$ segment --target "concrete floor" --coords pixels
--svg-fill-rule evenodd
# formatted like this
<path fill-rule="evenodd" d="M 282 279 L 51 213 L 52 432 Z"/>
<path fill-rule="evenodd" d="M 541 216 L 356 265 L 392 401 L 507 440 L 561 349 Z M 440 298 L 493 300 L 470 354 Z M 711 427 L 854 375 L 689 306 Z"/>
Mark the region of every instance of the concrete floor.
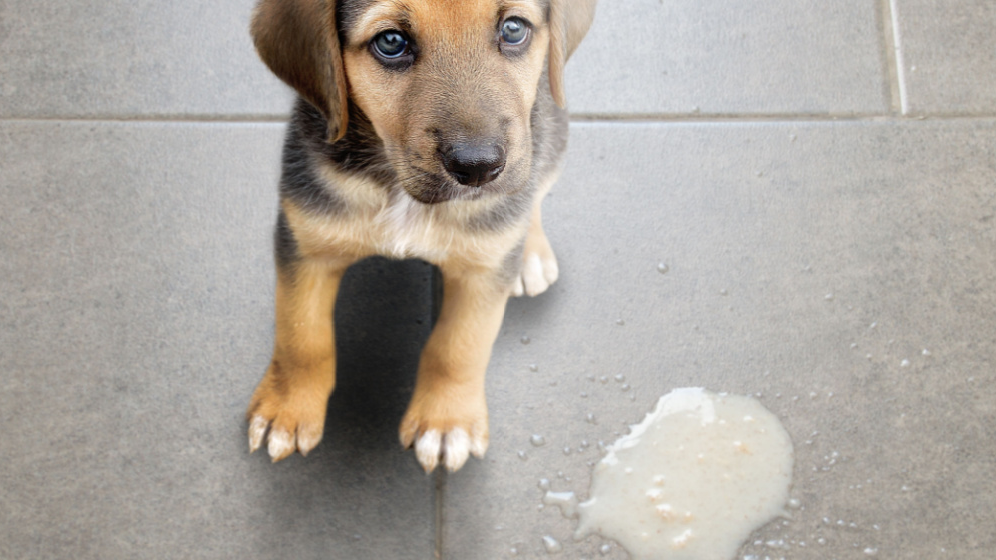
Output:
<path fill-rule="evenodd" d="M 991 559 L 996 553 L 996 58 L 996 4 L 988 0 L 849 0 L 840 2 L 603 0 L 592 32 L 571 63 L 568 84 L 574 116 L 568 168 L 545 205 L 546 228 L 560 259 L 561 279 L 545 296 L 510 303 L 489 372 L 492 437 L 489 454 L 454 475 L 425 477 L 394 435 L 412 385 L 415 360 L 432 322 L 434 274 L 424 263 L 369 260 L 350 272 L 337 307 L 341 386 L 332 399 L 324 443 L 310 456 L 271 465 L 263 455 L 248 456 L 242 413 L 267 362 L 272 341 L 273 266 L 270 247 L 282 133 L 291 95 L 256 59 L 246 32 L 251 1 L 85 0 L 71 3 L 8 0 L 0 4 L 0 528 L 0 558 L 157 559 L 229 558 L 458 559 L 545 558 L 544 535 L 563 542 L 562 558 L 626 558 L 620 549 L 597 540 L 571 541 L 572 524 L 541 504 L 540 477 L 584 495 L 599 441 L 611 442 L 672 388 L 690 386 L 754 395 L 781 418 L 795 444 L 794 513 L 759 530 L 741 551 L 740 558 L 845 559 Z"/>

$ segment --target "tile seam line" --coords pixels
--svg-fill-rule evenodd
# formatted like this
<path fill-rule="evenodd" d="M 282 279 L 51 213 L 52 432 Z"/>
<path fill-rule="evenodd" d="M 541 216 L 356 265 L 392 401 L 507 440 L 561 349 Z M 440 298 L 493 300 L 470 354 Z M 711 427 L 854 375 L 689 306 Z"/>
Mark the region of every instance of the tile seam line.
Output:
<path fill-rule="evenodd" d="M 905 62 L 903 54 L 902 43 L 902 37 L 899 22 L 899 18 L 897 0 L 889 0 L 889 7 L 892 27 L 893 49 L 894 49 L 897 84 L 899 92 L 900 110 L 902 115 L 908 115 L 909 111 L 908 90 L 907 92 Z"/>
<path fill-rule="evenodd" d="M 767 115 L 760 114 L 752 115 L 697 115 L 693 116 L 677 115 L 616 115 L 612 116 L 583 114 L 571 115 L 571 123 L 630 123 L 641 122 L 664 123 L 745 123 L 766 122 L 803 123 L 850 122 L 885 122 L 902 123 L 949 120 L 987 120 L 996 118 L 996 113 L 929 113 L 914 115 L 904 115 L 872 113 L 866 114 L 832 115 L 781 114 Z"/>
<path fill-rule="evenodd" d="M 103 122 L 126 123 L 151 123 L 228 124 L 287 123 L 290 115 L 238 115 L 213 117 L 209 116 L 161 115 L 130 115 L 60 116 L 18 116 L 0 117 L 0 122 L 10 122 L 14 121 L 29 122 Z"/>
<path fill-rule="evenodd" d="M 880 10 L 879 14 L 881 30 L 880 28 L 882 44 L 884 88 L 883 92 L 889 105 L 891 114 L 902 114 L 902 102 L 900 94 L 899 76 L 896 58 L 897 54 L 896 29 L 893 16 L 892 0 L 880 0 Z"/>
<path fill-rule="evenodd" d="M 440 469 L 434 476 L 434 543 L 433 552 L 435 560 L 443 560 L 444 556 L 444 542 L 445 526 L 444 507 L 446 476 L 445 469 Z"/>
<path fill-rule="evenodd" d="M 996 113 L 938 113 L 917 115 L 871 114 L 861 115 L 712 115 L 694 116 L 672 115 L 607 115 L 579 114 L 571 115 L 570 122 L 580 124 L 590 123 L 621 124 L 656 123 L 665 124 L 673 123 L 692 124 L 785 123 L 803 124 L 808 123 L 859 122 L 900 123 L 977 120 L 996 120 Z M 260 124 L 286 124 L 289 119 L 284 117 L 249 119 L 213 119 L 155 118 L 144 117 L 128 118 L 76 117 L 70 118 L 0 117 L 0 123 L 30 123 L 161 124 L 247 125 Z"/>

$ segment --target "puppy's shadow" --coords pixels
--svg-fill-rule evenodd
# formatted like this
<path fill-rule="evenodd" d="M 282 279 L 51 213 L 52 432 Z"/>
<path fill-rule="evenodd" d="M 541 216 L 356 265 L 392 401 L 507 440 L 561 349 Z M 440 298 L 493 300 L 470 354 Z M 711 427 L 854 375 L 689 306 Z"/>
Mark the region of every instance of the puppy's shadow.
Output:
<path fill-rule="evenodd" d="M 398 439 L 398 427 L 413 391 L 420 353 L 433 327 L 439 282 L 437 269 L 422 261 L 392 261 L 376 257 L 353 265 L 342 281 L 336 305 L 337 386 L 329 403 L 323 439 L 307 458 L 293 456 L 272 467 L 258 460 L 257 475 L 265 479 L 265 500 L 259 508 L 271 530 L 259 532 L 254 545 L 263 557 L 326 557 L 330 550 L 338 550 L 336 558 L 410 557 L 411 552 L 385 556 L 379 540 L 360 536 L 411 531 L 431 547 L 434 491 L 431 478 L 426 477 L 411 452 L 403 452 Z M 327 547 L 333 542 L 336 548 L 311 551 L 308 546 Z"/>
<path fill-rule="evenodd" d="M 325 429 L 326 438 L 347 455 L 361 456 L 399 450 L 397 429 L 412 394 L 421 351 L 432 329 L 438 306 L 438 269 L 422 261 L 393 261 L 382 258 L 372 258 L 360 262 L 349 269 L 342 282 L 336 305 L 335 322 L 337 357 L 337 387 L 329 403 Z"/>

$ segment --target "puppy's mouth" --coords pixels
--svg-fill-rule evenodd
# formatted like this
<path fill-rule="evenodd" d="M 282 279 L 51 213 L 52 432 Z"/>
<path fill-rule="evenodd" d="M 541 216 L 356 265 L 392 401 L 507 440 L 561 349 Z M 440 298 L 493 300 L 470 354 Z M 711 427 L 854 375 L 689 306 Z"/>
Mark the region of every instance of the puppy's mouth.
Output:
<path fill-rule="evenodd" d="M 400 174 L 400 184 L 410 196 L 421 203 L 436 204 L 456 200 L 476 200 L 487 197 L 511 195 L 519 191 L 526 184 L 528 177 L 528 166 L 503 164 L 490 180 L 474 183 L 463 177 L 457 176 L 447 170 L 428 171 L 409 165 L 406 173 Z"/>
<path fill-rule="evenodd" d="M 447 173 L 436 173 L 428 172 L 418 169 L 413 169 L 411 174 L 401 182 L 404 189 L 414 199 L 425 204 L 436 204 L 456 200 L 474 200 L 491 195 L 498 195 L 508 192 L 498 182 L 493 181 L 481 186 L 470 186 L 462 184 Z"/>

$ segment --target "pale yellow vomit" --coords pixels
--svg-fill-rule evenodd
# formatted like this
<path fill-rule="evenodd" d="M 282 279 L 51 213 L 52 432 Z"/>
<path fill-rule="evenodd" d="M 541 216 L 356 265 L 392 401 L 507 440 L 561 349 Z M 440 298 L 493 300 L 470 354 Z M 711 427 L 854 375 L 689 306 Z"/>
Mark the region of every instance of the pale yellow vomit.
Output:
<path fill-rule="evenodd" d="M 714 560 L 734 558 L 741 544 L 753 531 L 785 513 L 794 462 L 791 440 L 776 416 L 751 397 L 718 394 L 695 388 L 676 390 L 661 398 L 652 413 L 609 447 L 607 455 L 595 466 L 589 500 L 578 506 L 578 538 L 593 532 L 618 542 L 636 560 Z"/>

